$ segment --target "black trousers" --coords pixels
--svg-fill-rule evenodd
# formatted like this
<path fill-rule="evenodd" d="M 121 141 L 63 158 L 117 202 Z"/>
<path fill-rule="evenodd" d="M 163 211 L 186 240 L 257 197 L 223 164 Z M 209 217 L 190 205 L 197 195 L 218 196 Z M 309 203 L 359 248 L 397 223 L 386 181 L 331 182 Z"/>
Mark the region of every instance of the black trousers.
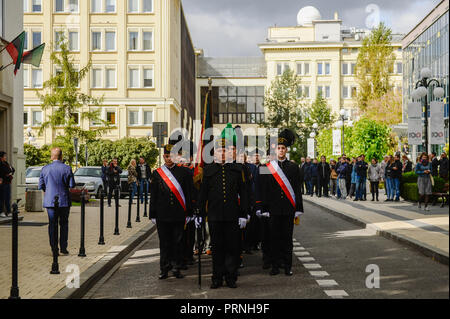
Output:
<path fill-rule="evenodd" d="M 240 250 L 241 232 L 237 219 L 236 221 L 226 222 L 208 222 L 211 241 L 212 251 L 213 273 L 212 280 L 222 281 L 224 279 L 237 281 L 237 274 L 240 258 Z"/>
<path fill-rule="evenodd" d="M 302 179 L 300 182 L 300 186 L 301 194 L 304 195 L 305 193 L 305 183 Z"/>
<path fill-rule="evenodd" d="M 111 205 L 111 200 L 114 194 L 115 197 L 116 196 L 115 194 L 115 190 L 118 186 L 114 184 L 109 184 L 108 187 L 108 205 Z"/>
<path fill-rule="evenodd" d="M 183 257 L 183 240 L 184 222 L 166 222 L 157 220 L 157 229 L 159 238 L 160 248 L 160 269 L 164 272 L 169 271 L 172 265 L 174 269 L 179 271 L 182 265 Z"/>
<path fill-rule="evenodd" d="M 265 217 L 262 216 L 260 220 L 261 228 L 261 246 L 263 261 L 264 264 L 271 264 L 272 262 L 270 252 L 270 244 L 271 240 L 270 233 L 270 227 L 269 218 Z"/>
<path fill-rule="evenodd" d="M 294 214 L 290 214 L 285 216 L 275 216 L 271 215 L 269 219 L 270 245 L 270 257 L 273 268 L 277 268 L 284 264 L 284 267 L 290 269 L 292 266 L 292 259 L 293 243 L 292 239 L 294 222 Z"/>
<path fill-rule="evenodd" d="M 195 222 L 191 222 L 186 225 L 186 228 L 183 232 L 183 250 L 184 254 L 183 258 L 183 262 L 186 263 L 193 260 L 193 253 L 195 242 Z"/>
<path fill-rule="evenodd" d="M 370 181 L 370 187 L 372 195 L 372 198 L 374 198 L 378 199 L 379 195 L 379 181 Z"/>
<path fill-rule="evenodd" d="M 320 177 L 319 178 L 319 196 L 328 196 L 329 180 L 330 179 L 324 179 Z"/>
<path fill-rule="evenodd" d="M 318 177 L 312 177 L 312 193 L 315 193 L 317 197 L 319 194 L 319 181 Z"/>

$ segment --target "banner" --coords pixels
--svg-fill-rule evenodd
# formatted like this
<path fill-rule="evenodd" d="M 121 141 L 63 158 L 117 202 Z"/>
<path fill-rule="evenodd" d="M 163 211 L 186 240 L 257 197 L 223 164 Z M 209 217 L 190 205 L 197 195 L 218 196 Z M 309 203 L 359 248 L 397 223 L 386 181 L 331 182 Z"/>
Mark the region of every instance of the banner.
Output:
<path fill-rule="evenodd" d="M 315 139 L 313 138 L 308 138 L 307 141 L 307 156 L 311 158 L 311 159 L 315 158 Z"/>
<path fill-rule="evenodd" d="M 420 102 L 412 102 L 408 104 L 408 145 L 422 145 L 422 136 L 423 132 L 422 121 L 422 106 Z"/>
<path fill-rule="evenodd" d="M 332 138 L 333 148 L 333 155 L 337 155 L 340 156 L 341 154 L 341 130 L 337 129 L 332 131 L 333 139 Z"/>
<path fill-rule="evenodd" d="M 432 145 L 440 145 L 445 144 L 444 129 L 444 103 L 439 101 L 432 101 L 430 104 L 430 121 L 429 132 L 430 136 L 429 143 Z"/>

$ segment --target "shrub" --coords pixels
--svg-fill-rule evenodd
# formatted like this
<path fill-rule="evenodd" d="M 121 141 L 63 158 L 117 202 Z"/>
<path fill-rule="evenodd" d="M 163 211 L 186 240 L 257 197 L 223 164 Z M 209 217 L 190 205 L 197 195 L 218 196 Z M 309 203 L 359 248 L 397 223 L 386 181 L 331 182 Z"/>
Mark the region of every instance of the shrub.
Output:
<path fill-rule="evenodd" d="M 401 197 L 406 200 L 417 201 L 419 200 L 419 195 L 418 190 L 417 183 L 404 183 L 401 188 Z"/>

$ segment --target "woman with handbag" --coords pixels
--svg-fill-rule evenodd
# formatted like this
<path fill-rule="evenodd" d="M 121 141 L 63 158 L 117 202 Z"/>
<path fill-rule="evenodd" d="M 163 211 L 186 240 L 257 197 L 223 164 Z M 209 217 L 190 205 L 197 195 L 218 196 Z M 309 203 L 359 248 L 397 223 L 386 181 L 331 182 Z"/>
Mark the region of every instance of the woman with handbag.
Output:
<path fill-rule="evenodd" d="M 333 158 L 330 162 L 330 167 L 331 171 L 330 176 L 330 189 L 333 196 L 336 196 L 337 185 L 337 181 L 338 177 L 336 161 Z"/>
<path fill-rule="evenodd" d="M 432 187 L 434 182 L 431 173 L 432 170 L 431 163 L 429 160 L 428 156 L 425 152 L 420 155 L 421 160 L 416 166 L 415 171 L 418 176 L 417 184 L 418 188 L 419 196 L 418 208 L 421 209 L 421 204 L 423 197 L 424 199 L 425 206 L 424 209 L 425 211 L 429 211 L 428 203 L 430 194 L 432 196 Z"/>
<path fill-rule="evenodd" d="M 135 159 L 132 159 L 127 169 L 128 171 L 128 183 L 130 187 L 131 190 L 130 197 L 131 202 L 133 202 L 133 199 L 136 193 L 137 193 L 138 175 L 136 161 Z M 140 198 L 136 199 L 139 200 L 139 199 Z"/>

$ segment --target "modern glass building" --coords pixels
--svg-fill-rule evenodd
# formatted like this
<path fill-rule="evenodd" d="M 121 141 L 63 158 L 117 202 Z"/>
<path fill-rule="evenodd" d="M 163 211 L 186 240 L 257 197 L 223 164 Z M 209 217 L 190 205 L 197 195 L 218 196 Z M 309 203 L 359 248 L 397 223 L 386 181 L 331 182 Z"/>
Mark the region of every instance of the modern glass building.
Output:
<path fill-rule="evenodd" d="M 444 105 L 445 137 L 447 144 L 449 141 L 449 0 L 444 0 L 439 3 L 420 23 L 405 36 L 402 42 L 403 52 L 403 61 L 404 65 L 403 76 L 403 123 L 407 122 L 407 104 L 412 101 L 411 95 L 415 88 L 416 83 L 420 80 L 420 70 L 425 67 L 429 68 L 432 72 L 432 77 L 439 81 L 445 92 L 443 99 Z M 444 145 L 432 145 L 430 149 L 439 154 L 443 151 Z M 432 94 L 434 87 L 431 87 L 428 96 L 428 103 L 436 99 Z M 416 152 L 421 152 L 423 147 L 419 146 Z"/>

